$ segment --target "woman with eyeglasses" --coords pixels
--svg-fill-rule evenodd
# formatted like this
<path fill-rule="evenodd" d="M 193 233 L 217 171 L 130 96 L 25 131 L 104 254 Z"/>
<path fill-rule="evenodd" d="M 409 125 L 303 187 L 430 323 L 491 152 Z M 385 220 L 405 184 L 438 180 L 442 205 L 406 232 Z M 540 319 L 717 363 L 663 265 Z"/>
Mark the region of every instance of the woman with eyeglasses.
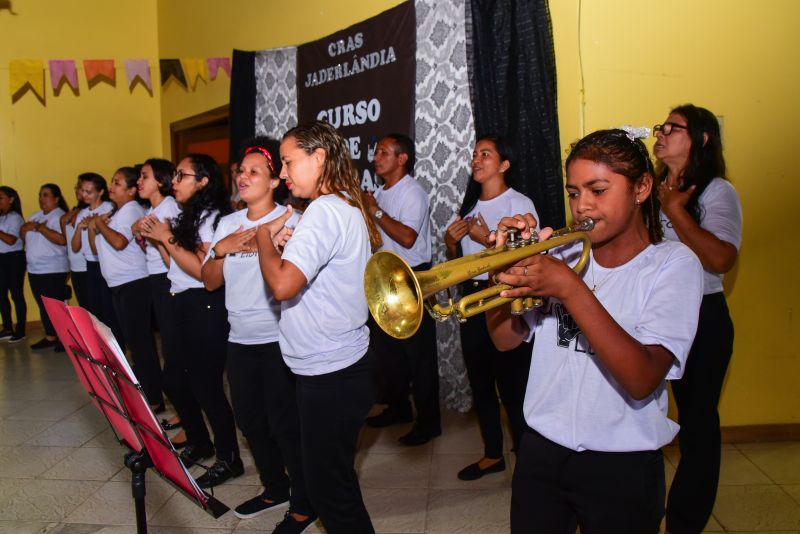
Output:
<path fill-rule="evenodd" d="M 74 188 L 76 199 L 76 205 L 61 216 L 60 220 L 61 232 L 64 236 L 67 244 L 66 248 L 70 272 L 70 281 L 79 305 L 85 307 L 88 305 L 87 289 L 87 269 L 86 260 L 81 252 L 74 251 L 71 245 L 74 236 L 76 232 L 75 223 L 77 216 L 86 205 L 82 198 L 81 185 L 79 181 Z"/>
<path fill-rule="evenodd" d="M 76 253 L 80 252 L 86 260 L 87 274 L 86 287 L 87 304 L 83 306 L 111 329 L 121 348 L 125 350 L 125 338 L 114 309 L 110 290 L 106 281 L 102 274 L 95 244 L 89 234 L 96 234 L 96 228 L 89 228 L 89 221 L 95 216 L 103 215 L 110 212 L 114 209 L 114 205 L 109 199 L 109 194 L 106 180 L 99 174 L 89 172 L 79 175 L 78 180 L 81 194 L 86 205 L 77 215 L 75 219 L 75 232 L 70 243 L 71 248 Z"/>
<path fill-rule="evenodd" d="M 171 223 L 151 214 L 140 222 L 141 235 L 153 241 L 169 258 L 168 277 L 171 283 L 172 309 L 176 324 L 176 355 L 183 379 L 169 386 L 170 398 L 177 411 L 186 434 L 187 444 L 180 456 L 186 468 L 215 455 L 217 460 L 208 471 L 196 480 L 200 488 L 209 488 L 243 474 L 244 469 L 239 453 L 233 412 L 224 391 L 223 376 L 226 360 L 226 344 L 229 330 L 224 290 L 207 291 L 201 280 L 201 267 L 220 219 L 231 211 L 220 168 L 211 156 L 203 154 L 190 154 L 178 163 L 172 183 L 173 194 L 183 210 Z M 203 418 L 205 413 L 213 433 L 213 443 Z"/>
<path fill-rule="evenodd" d="M 13 188 L 6 186 L 0 186 L 0 315 L 2 315 L 2 330 L 0 334 L 0 340 L 6 340 L 10 343 L 18 343 L 25 339 L 27 308 L 23 291 L 26 268 L 26 262 L 23 242 L 20 235 L 20 230 L 24 223 L 19 195 Z M 8 299 L 9 292 L 15 307 L 17 320 L 16 328 L 12 328 L 11 304 Z"/>
<path fill-rule="evenodd" d="M 719 477 L 721 440 L 718 404 L 724 379 L 733 349 L 733 326 L 723 292 L 723 275 L 735 265 L 742 235 L 742 210 L 736 191 L 727 179 L 719 123 L 713 113 L 704 108 L 686 104 L 673 109 L 664 123 L 654 127 L 655 142 L 654 151 L 662 184 L 659 191 L 665 238 L 683 242 L 698 256 L 704 269 L 704 285 L 699 324 L 682 379 L 670 382 L 678 410 L 679 438 L 681 457 L 668 497 L 666 519 L 667 531 L 676 534 L 702 532 L 714 506 Z"/>
<path fill-rule="evenodd" d="M 157 412 L 164 410 L 164 401 L 162 393 L 162 375 L 152 330 L 151 315 L 152 302 L 150 296 L 145 254 L 135 240 L 130 226 L 144 215 L 145 211 L 137 194 L 138 172 L 132 167 L 121 167 L 113 175 L 109 189 L 110 198 L 116 208 L 111 212 L 86 218 L 91 243 L 97 251 L 102 274 L 111 291 L 113 305 L 131 352 L 135 373 L 152 409 Z"/>

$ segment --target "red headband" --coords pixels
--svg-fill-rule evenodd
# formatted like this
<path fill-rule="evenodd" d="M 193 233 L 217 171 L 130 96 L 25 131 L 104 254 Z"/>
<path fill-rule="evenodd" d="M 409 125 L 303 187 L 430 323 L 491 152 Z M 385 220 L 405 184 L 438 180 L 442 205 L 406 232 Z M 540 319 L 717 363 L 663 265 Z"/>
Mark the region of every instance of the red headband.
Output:
<path fill-rule="evenodd" d="M 245 151 L 245 155 L 255 152 L 262 154 L 267 160 L 267 165 L 274 177 L 276 173 L 274 166 L 272 157 L 269 151 L 263 147 L 257 146 L 250 146 Z"/>

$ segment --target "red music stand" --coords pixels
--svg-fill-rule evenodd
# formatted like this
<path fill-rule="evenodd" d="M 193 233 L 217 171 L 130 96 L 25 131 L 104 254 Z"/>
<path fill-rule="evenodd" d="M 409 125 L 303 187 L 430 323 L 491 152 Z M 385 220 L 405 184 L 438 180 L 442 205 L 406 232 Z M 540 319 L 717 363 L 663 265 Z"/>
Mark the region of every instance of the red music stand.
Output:
<path fill-rule="evenodd" d="M 65 348 L 80 380 L 93 402 L 106 417 L 118 441 L 130 450 L 125 456 L 125 464 L 132 472 L 131 483 L 136 512 L 137 533 L 147 533 L 145 507 L 145 472 L 152 467 L 158 475 L 215 518 L 227 512 L 229 508 L 201 489 L 180 460 L 179 456 L 152 411 L 135 376 L 111 330 L 83 308 L 64 305 L 64 301 L 43 297 L 44 305 L 58 337 Z"/>

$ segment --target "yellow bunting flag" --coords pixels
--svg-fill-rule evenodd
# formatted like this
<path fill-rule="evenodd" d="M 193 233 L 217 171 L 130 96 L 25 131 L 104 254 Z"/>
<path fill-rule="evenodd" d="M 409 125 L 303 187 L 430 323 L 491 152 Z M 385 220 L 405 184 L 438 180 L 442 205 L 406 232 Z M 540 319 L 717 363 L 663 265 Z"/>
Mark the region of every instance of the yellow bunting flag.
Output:
<path fill-rule="evenodd" d="M 206 60 L 202 58 L 183 58 L 182 62 L 186 78 L 192 90 L 194 90 L 196 86 L 198 77 L 202 80 L 207 83 L 209 74 Z"/>
<path fill-rule="evenodd" d="M 45 97 L 44 72 L 44 65 L 42 60 L 10 60 L 9 69 L 9 87 L 12 98 L 24 89 L 27 83 L 30 87 L 37 95 L 40 100 L 44 101 Z"/>

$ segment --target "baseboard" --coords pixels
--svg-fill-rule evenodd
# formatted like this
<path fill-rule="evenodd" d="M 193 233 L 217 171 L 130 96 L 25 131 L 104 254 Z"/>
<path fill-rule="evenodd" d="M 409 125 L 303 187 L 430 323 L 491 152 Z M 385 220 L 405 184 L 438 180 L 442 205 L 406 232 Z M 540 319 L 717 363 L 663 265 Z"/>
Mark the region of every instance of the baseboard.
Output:
<path fill-rule="evenodd" d="M 800 441 L 800 424 L 769 424 L 767 425 L 755 425 L 727 426 L 721 428 L 723 443 L 762 442 L 789 441 Z"/>

